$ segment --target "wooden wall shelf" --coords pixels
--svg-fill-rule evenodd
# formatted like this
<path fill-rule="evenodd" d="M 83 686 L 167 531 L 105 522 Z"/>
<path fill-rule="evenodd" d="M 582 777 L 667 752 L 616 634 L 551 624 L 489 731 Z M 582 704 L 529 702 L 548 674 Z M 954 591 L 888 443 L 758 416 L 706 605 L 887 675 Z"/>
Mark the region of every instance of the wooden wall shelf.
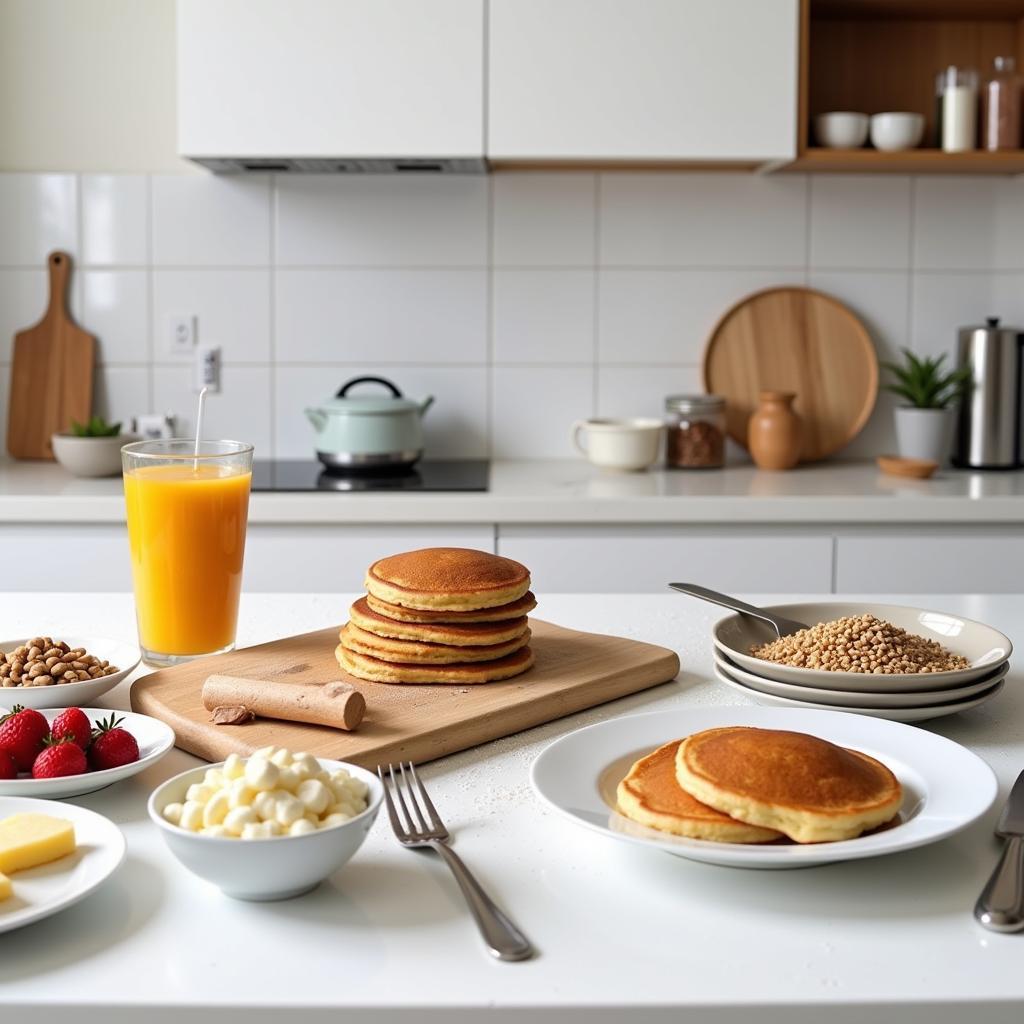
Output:
<path fill-rule="evenodd" d="M 811 147 L 794 161 L 779 169 L 788 172 L 821 173 L 964 174 L 989 175 L 1015 175 L 1024 173 L 1024 150 L 991 152 L 977 151 L 958 153 L 947 153 L 937 149 L 918 149 L 899 152 L 883 152 L 871 149 L 828 149 Z"/>

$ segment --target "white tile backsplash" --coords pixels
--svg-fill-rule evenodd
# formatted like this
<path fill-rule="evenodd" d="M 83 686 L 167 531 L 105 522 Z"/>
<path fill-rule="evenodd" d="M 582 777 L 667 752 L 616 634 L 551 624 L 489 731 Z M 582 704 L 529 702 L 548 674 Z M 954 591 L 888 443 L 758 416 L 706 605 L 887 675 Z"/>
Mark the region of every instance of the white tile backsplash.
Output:
<path fill-rule="evenodd" d="M 485 363 L 487 359 L 487 274 L 485 270 L 389 270 L 279 269 L 276 275 L 275 310 L 276 362 L 353 362 L 408 363 L 427 360 L 443 363 Z"/>
<path fill-rule="evenodd" d="M 592 265 L 595 255 L 596 223 L 596 175 L 570 173 L 548 174 L 499 174 L 492 178 L 493 200 L 493 261 L 496 266 L 571 266 Z"/>
<path fill-rule="evenodd" d="M 221 346 L 223 362 L 270 362 L 271 307 L 269 270 L 171 270 L 155 269 L 152 275 L 152 330 L 154 359 L 159 362 L 187 361 L 189 356 L 176 356 L 169 348 L 167 318 L 175 313 L 197 317 L 197 344 Z"/>
<path fill-rule="evenodd" d="M 396 175 L 296 175 L 277 179 L 277 262 L 281 265 L 328 265 L 400 267 L 407 266 L 484 266 L 487 261 L 487 232 L 488 178 L 477 175 L 448 175 L 428 178 L 413 178 Z"/>
<path fill-rule="evenodd" d="M 594 320 L 595 272 L 591 270 L 512 270 L 496 269 L 493 278 L 494 359 L 498 363 L 578 363 L 592 361 L 594 356 Z"/>
<path fill-rule="evenodd" d="M 626 266 L 733 267 L 802 267 L 806 262 L 807 186 L 804 176 L 794 175 L 624 173 L 600 175 L 600 262 L 605 265 Z"/>
<path fill-rule="evenodd" d="M 87 269 L 80 272 L 82 295 L 82 321 L 98 339 L 97 359 L 104 363 L 147 363 L 150 359 L 148 308 L 148 275 L 146 270 L 101 270 Z"/>
<path fill-rule="evenodd" d="M 750 293 L 775 286 L 805 283 L 805 271 L 710 270 L 624 270 L 602 269 L 599 274 L 598 352 L 601 363 L 664 364 L 700 364 L 705 344 L 717 321 L 731 306 Z"/>
<path fill-rule="evenodd" d="M 810 176 L 810 264 L 817 268 L 907 269 L 910 263 L 910 210 L 911 180 L 907 177 L 883 175 L 871 176 L 831 175 Z"/>
<path fill-rule="evenodd" d="M 271 192 L 270 181 L 263 175 L 248 176 L 233 175 L 219 176 L 206 175 L 157 175 L 152 178 L 152 262 L 156 266 L 267 266 L 270 262 L 270 224 Z"/>
<path fill-rule="evenodd" d="M 11 335 L 41 319 L 47 300 L 46 254 L 62 246 L 76 257 L 69 303 L 80 323 L 99 338 L 96 409 L 121 420 L 142 412 L 173 412 L 189 425 L 195 398 L 190 359 L 169 353 L 166 326 L 168 313 L 197 317 L 199 341 L 223 347 L 224 391 L 211 399 L 211 430 L 254 440 L 262 454 L 305 457 L 315 449 L 315 434 L 302 413 L 359 374 L 384 374 L 413 396 L 437 396 L 423 423 L 429 451 L 436 456 L 569 457 L 571 422 L 592 415 L 660 415 L 665 394 L 701 390 L 700 364 L 707 335 L 728 307 L 752 291 L 783 284 L 807 284 L 839 298 L 866 323 L 884 360 L 906 344 L 921 352 L 954 352 L 957 328 L 997 314 L 1010 324 L 1024 324 L 1024 179 L 998 177 L 806 176 L 691 173 L 501 173 L 490 176 L 288 176 L 0 174 L 0 371 L 6 377 Z M 869 456 L 892 446 L 892 399 L 883 395 L 868 429 L 844 454 Z"/>
<path fill-rule="evenodd" d="M 89 174 L 81 176 L 82 229 L 82 262 L 89 265 L 110 265 L 145 266 L 149 261 L 149 181 L 145 175 L 112 175 Z"/>

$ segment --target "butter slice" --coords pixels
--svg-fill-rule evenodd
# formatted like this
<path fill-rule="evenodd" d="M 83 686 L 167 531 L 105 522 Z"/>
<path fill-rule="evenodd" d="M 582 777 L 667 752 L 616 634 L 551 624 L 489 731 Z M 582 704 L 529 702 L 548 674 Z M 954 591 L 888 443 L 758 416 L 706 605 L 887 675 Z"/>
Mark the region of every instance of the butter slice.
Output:
<path fill-rule="evenodd" d="M 12 893 L 12 888 L 10 880 L 4 875 L 0 873 L 0 902 L 10 897 Z"/>
<path fill-rule="evenodd" d="M 51 862 L 72 853 L 76 847 L 73 824 L 65 820 L 35 813 L 18 813 L 0 821 L 0 873 L 7 873 L 30 868 Z"/>

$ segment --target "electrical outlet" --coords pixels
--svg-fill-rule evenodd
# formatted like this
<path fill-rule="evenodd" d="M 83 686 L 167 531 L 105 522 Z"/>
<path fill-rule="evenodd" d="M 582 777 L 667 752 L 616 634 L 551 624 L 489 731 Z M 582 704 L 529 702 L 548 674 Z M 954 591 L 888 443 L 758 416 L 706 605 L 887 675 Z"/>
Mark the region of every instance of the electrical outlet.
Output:
<path fill-rule="evenodd" d="M 187 355 L 191 353 L 195 345 L 197 334 L 197 318 L 189 314 L 168 314 L 165 319 L 165 346 L 169 355 Z"/>
<path fill-rule="evenodd" d="M 200 346 L 195 350 L 194 365 L 194 391 L 197 393 L 206 387 L 210 393 L 219 393 L 221 389 L 221 348 L 217 346 Z"/>

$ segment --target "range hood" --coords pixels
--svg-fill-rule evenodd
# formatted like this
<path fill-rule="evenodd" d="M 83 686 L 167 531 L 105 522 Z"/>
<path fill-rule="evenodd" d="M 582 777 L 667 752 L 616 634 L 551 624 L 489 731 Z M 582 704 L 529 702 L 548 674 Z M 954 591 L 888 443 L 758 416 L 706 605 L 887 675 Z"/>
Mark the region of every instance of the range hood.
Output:
<path fill-rule="evenodd" d="M 484 172 L 484 0 L 177 0 L 178 148 L 180 155 L 214 172 L 386 173 L 423 174 Z"/>

